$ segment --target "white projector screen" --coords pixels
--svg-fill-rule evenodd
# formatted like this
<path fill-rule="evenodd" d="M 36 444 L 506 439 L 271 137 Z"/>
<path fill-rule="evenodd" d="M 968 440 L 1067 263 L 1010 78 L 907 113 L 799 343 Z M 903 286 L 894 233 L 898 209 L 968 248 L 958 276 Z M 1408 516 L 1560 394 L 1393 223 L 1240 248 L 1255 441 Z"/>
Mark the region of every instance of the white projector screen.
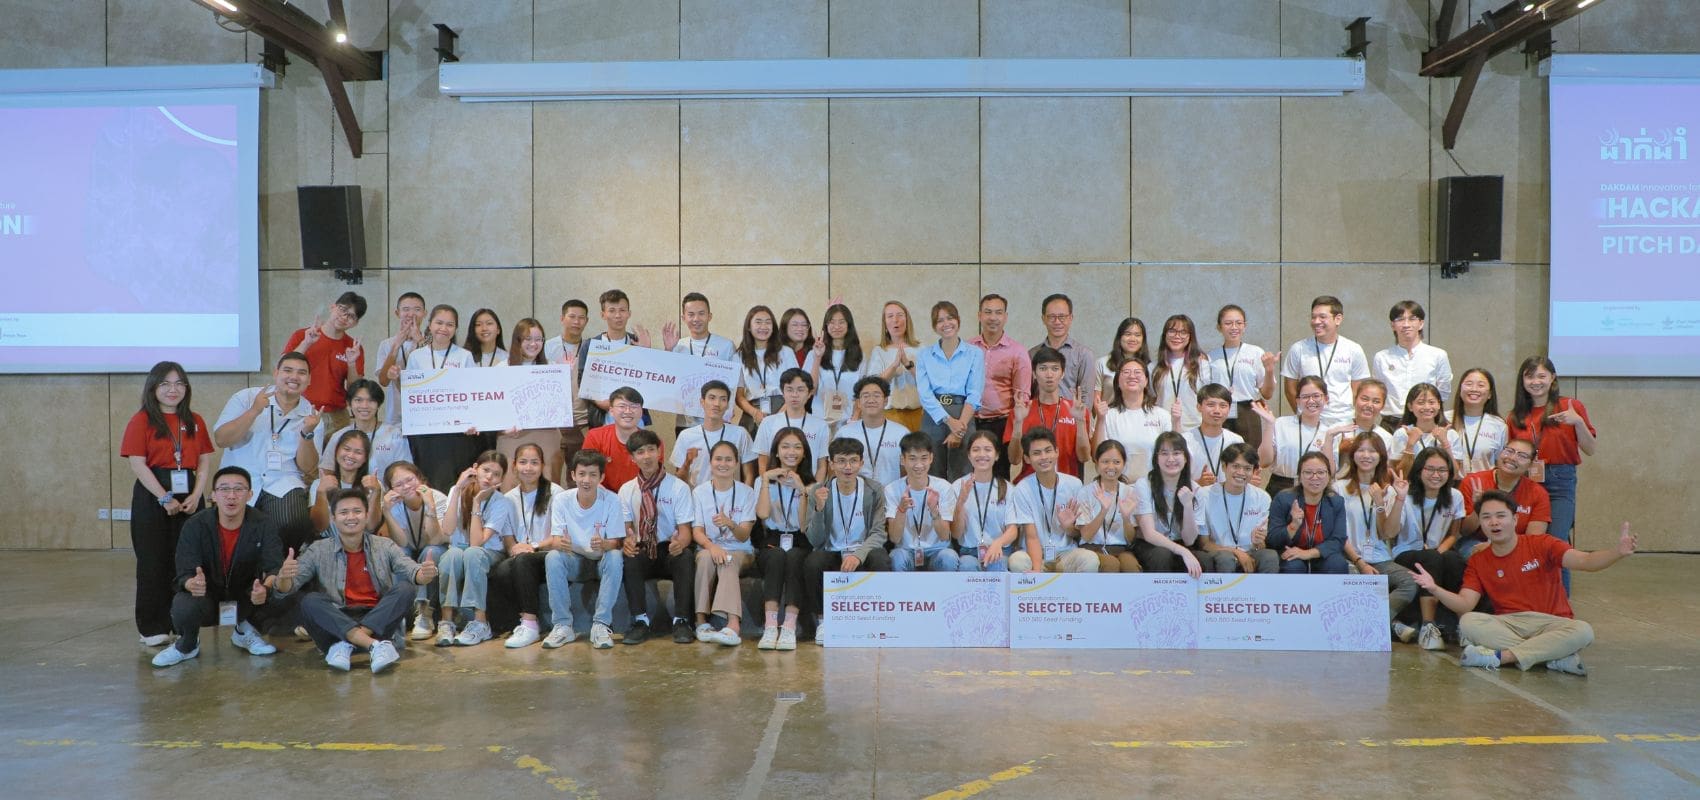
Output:
<path fill-rule="evenodd" d="M 1549 354 L 1562 373 L 1571 376 L 1700 377 L 1700 56 L 1556 56 L 1550 66 L 1551 260 Z"/>
<path fill-rule="evenodd" d="M 157 360 L 176 360 L 190 370 L 235 372 L 259 370 L 257 243 L 258 78 L 248 64 L 231 67 L 0 71 L 0 259 L 7 289 L 0 296 L 0 373 L 51 373 L 146 372 Z M 247 88 L 231 88 L 230 74 L 246 76 Z M 222 88 L 189 88 L 198 82 Z"/>

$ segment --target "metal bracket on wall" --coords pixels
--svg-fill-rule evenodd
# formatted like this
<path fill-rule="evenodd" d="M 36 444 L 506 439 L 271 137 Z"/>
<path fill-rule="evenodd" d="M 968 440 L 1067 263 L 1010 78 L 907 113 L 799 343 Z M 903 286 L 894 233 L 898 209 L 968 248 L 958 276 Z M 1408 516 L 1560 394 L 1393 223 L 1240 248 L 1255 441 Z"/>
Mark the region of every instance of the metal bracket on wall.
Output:
<path fill-rule="evenodd" d="M 1371 42 L 1367 36 L 1367 24 L 1372 18 L 1366 16 L 1357 18 L 1343 27 L 1350 35 L 1348 47 L 1341 55 L 1349 57 L 1365 58 L 1368 46 Z"/>

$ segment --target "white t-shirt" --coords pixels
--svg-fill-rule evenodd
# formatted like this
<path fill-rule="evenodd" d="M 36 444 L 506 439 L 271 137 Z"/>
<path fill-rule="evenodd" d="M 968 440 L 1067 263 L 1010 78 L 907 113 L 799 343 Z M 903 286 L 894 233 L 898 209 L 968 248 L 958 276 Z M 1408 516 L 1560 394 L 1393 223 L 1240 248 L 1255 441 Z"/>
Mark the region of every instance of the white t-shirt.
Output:
<path fill-rule="evenodd" d="M 1357 428 L 1339 435 L 1335 442 L 1336 447 L 1346 446 L 1353 439 L 1364 432 L 1372 433 L 1382 442 L 1388 453 L 1390 460 L 1395 459 L 1399 451 L 1395 449 L 1394 435 L 1377 425 L 1367 428 Z"/>
<path fill-rule="evenodd" d="M 1183 433 L 1188 447 L 1192 478 L 1196 482 L 1207 466 L 1218 479 L 1222 478 L 1221 459 L 1223 450 L 1230 445 L 1244 443 L 1243 437 L 1232 431 L 1223 429 L 1217 437 L 1205 437 L 1201 428 L 1194 428 Z"/>
<path fill-rule="evenodd" d="M 697 486 L 691 493 L 694 506 L 695 527 L 701 528 L 714 543 L 724 549 L 732 551 L 753 552 L 754 548 L 748 537 L 740 542 L 730 529 L 723 529 L 713 521 L 717 513 L 723 513 L 739 525 L 752 522 L 756 519 L 756 495 L 751 486 L 735 481 L 729 491 L 716 490 L 711 482 Z"/>
<path fill-rule="evenodd" d="M 291 411 L 285 412 L 279 408 L 275 394 L 268 402 L 267 408 L 255 418 L 246 436 L 235 445 L 223 450 L 221 466 L 240 466 L 250 473 L 253 491 L 248 505 L 255 505 L 262 492 L 280 498 L 294 490 L 307 488 L 305 478 L 296 464 L 295 455 L 301 442 L 302 422 L 312 412 L 311 405 L 302 397 Z M 214 430 L 238 418 L 252 406 L 255 396 L 268 387 L 251 387 L 235 392 L 223 409 L 214 425 Z"/>
<path fill-rule="evenodd" d="M 738 425 L 722 424 L 721 429 L 711 433 L 706 432 L 700 424 L 680 432 L 669 457 L 669 463 L 675 469 L 685 466 L 689 449 L 698 449 L 693 465 L 689 483 L 694 487 L 707 483 L 711 477 L 711 455 L 713 447 L 723 441 L 729 442 L 737 446 L 739 465 L 756 461 L 757 453 L 753 446 L 753 441 L 747 430 Z"/>
<path fill-rule="evenodd" d="M 1477 417 L 1464 416 L 1461 420 L 1462 429 L 1460 433 L 1464 446 L 1464 471 L 1468 473 L 1491 469 L 1496 465 L 1497 457 L 1509 440 L 1509 431 L 1506 422 L 1498 415 L 1484 415 Z"/>
<path fill-rule="evenodd" d="M 765 488 L 769 501 L 769 512 L 764 520 L 765 527 L 772 532 L 802 532 L 799 520 L 800 506 L 801 502 L 807 502 L 807 490 L 799 490 L 773 482 L 767 482 Z"/>
<path fill-rule="evenodd" d="M 399 426 L 401 420 L 402 396 L 399 379 L 382 385 L 385 395 L 384 414 L 383 421 L 388 424 Z M 395 348 L 394 337 L 389 337 L 380 341 L 376 354 L 376 365 L 381 367 Z M 406 370 L 408 357 L 417 347 L 412 341 L 402 341 L 400 348 L 400 353 L 396 359 L 396 364 Z"/>
<path fill-rule="evenodd" d="M 1378 352 L 1373 357 L 1372 368 L 1373 376 L 1388 386 L 1388 393 L 1383 414 L 1397 417 L 1403 414 L 1405 397 L 1413 386 L 1422 383 L 1433 384 L 1440 393 L 1443 406 L 1450 402 L 1452 393 L 1452 371 L 1446 351 L 1420 340 L 1410 351 L 1396 344 Z"/>
<path fill-rule="evenodd" d="M 1446 451 L 1459 463 L 1466 461 L 1467 455 L 1462 436 L 1454 429 L 1450 427 L 1428 434 L 1419 432 L 1414 443 L 1409 441 L 1406 429 L 1402 427 L 1392 435 L 1393 443 L 1389 448 L 1389 457 L 1391 461 L 1396 461 L 1406 454 L 1407 447 L 1412 457 L 1426 448 L 1437 447 Z"/>
<path fill-rule="evenodd" d="M 670 352 L 723 361 L 736 361 L 736 347 L 732 341 L 726 337 L 710 333 L 706 340 L 697 340 L 687 336 L 676 343 Z M 679 416 L 684 424 L 699 425 L 703 422 L 701 417 L 684 415 Z M 734 394 L 739 386 L 733 385 L 728 387 Z"/>
<path fill-rule="evenodd" d="M 593 534 L 604 539 L 623 539 L 626 535 L 624 513 L 618 496 L 605 488 L 598 487 L 596 499 L 588 510 L 580 506 L 577 489 L 562 491 L 552 496 L 550 504 L 550 535 L 568 538 L 574 551 L 580 555 L 595 560 L 604 554 L 600 551 L 591 550 Z"/>
<path fill-rule="evenodd" d="M 1081 519 L 1086 520 L 1093 518 L 1103 511 L 1105 515 L 1098 532 L 1090 543 L 1109 546 L 1128 546 L 1130 536 L 1136 537 L 1137 533 L 1130 533 L 1128 528 L 1137 517 L 1137 507 L 1133 515 L 1125 514 L 1120 507 L 1124 500 L 1137 497 L 1133 486 L 1117 482 L 1113 492 L 1106 491 L 1106 497 L 1101 501 L 1098 494 L 1102 487 L 1101 482 L 1095 480 L 1083 488 Z"/>
<path fill-rule="evenodd" d="M 438 519 L 440 528 L 445 529 L 453 526 L 454 522 L 446 519 L 448 502 L 448 495 L 429 487 L 421 487 L 419 492 L 424 501 L 419 512 L 410 512 L 404 502 L 398 502 L 389 508 L 390 518 L 400 521 L 401 533 L 407 537 L 408 547 L 417 548 L 424 545 L 424 513 L 428 508 L 431 515 Z"/>
<path fill-rule="evenodd" d="M 412 461 L 411 447 L 398 424 L 381 423 L 370 437 L 370 449 L 368 471 L 381 479 L 389 465 L 397 461 Z M 321 438 L 317 443 L 321 454 L 319 464 L 321 470 L 335 469 L 335 445 L 347 431 L 355 428 L 352 424 Z"/>
<path fill-rule="evenodd" d="M 497 346 L 493 352 L 488 352 L 484 353 L 477 358 L 473 360 L 473 366 L 482 367 L 507 366 L 509 361 L 509 352 L 504 348 Z"/>
<path fill-rule="evenodd" d="M 934 522 L 941 519 L 947 523 L 953 520 L 956 501 L 953 485 L 945 479 L 929 475 L 927 489 L 911 489 L 906 479 L 893 481 L 884 486 L 885 507 L 889 516 L 894 515 L 906 492 L 914 505 L 894 525 L 891 520 L 896 517 L 888 517 L 887 526 L 888 535 L 897 547 L 928 552 L 942 549 L 949 544 L 948 538 L 941 538 L 934 526 Z M 926 493 L 929 489 L 938 494 L 938 512 L 936 516 L 926 506 Z"/>
<path fill-rule="evenodd" d="M 452 342 L 446 350 L 433 350 L 429 346 L 410 351 L 405 369 L 412 370 L 424 370 L 436 372 L 449 367 L 471 367 L 475 365 L 469 352 Z"/>
<path fill-rule="evenodd" d="M 1151 468 L 1156 439 L 1160 433 L 1170 429 L 1170 416 L 1168 411 L 1160 405 L 1149 409 L 1136 408 L 1126 409 L 1110 408 L 1103 419 L 1104 435 L 1106 439 L 1113 439 L 1121 443 L 1127 452 L 1128 472 L 1143 473 Z"/>
<path fill-rule="evenodd" d="M 844 350 L 833 350 L 821 365 L 819 380 L 810 404 L 811 413 L 822 416 L 831 427 L 849 416 L 854 402 L 853 387 L 863 374 L 862 369 L 838 369 L 845 357 Z M 864 356 L 863 365 L 867 362 Z"/>
<path fill-rule="evenodd" d="M 316 504 L 323 480 L 323 475 L 313 481 L 308 488 L 308 501 L 309 505 Z M 346 489 L 357 488 L 352 484 L 344 482 L 339 482 L 337 489 Z"/>
<path fill-rule="evenodd" d="M 1450 530 L 1453 522 L 1462 519 L 1466 515 L 1462 493 L 1456 488 L 1450 490 L 1444 501 L 1439 503 L 1432 497 L 1419 504 L 1407 498 L 1402 511 L 1402 529 L 1391 551 L 1394 556 L 1410 551 L 1438 548 Z"/>
<path fill-rule="evenodd" d="M 483 502 L 476 505 L 473 509 L 481 519 L 488 535 L 483 545 L 484 549 L 499 552 L 505 551 L 504 537 L 515 537 L 519 532 L 518 515 L 514 505 L 501 492 L 492 492 Z M 454 519 L 444 520 L 444 527 L 453 527 L 449 545 L 455 547 L 470 547 L 470 528 L 461 525 L 461 518 L 457 515 Z M 461 491 L 458 483 L 449 493 L 451 498 Z M 472 498 L 463 498 L 462 502 L 472 502 L 476 496 L 475 492 Z"/>
<path fill-rule="evenodd" d="M 863 462 L 860 474 L 883 487 L 898 479 L 902 474 L 900 440 L 910 432 L 902 425 L 889 421 L 871 431 L 859 420 L 845 423 L 839 429 L 834 439 L 852 439 L 862 442 L 864 446 Z"/>
<path fill-rule="evenodd" d="M 1262 391 L 1264 372 L 1262 360 L 1265 351 L 1256 345 L 1243 343 L 1236 348 L 1219 347 L 1206 353 L 1210 365 L 1209 378 L 1205 383 L 1214 383 L 1229 387 L 1236 405 L 1230 412 L 1229 418 L 1237 418 L 1239 402 L 1263 399 Z"/>
<path fill-rule="evenodd" d="M 1013 499 L 1013 486 L 1007 486 L 1000 500 L 996 479 L 986 483 L 974 483 L 972 475 L 966 475 L 957 481 L 952 490 L 959 499 L 966 493 L 967 499 L 965 504 L 953 512 L 964 516 L 964 525 L 961 542 L 964 547 L 975 548 L 988 545 L 1004 532 Z"/>
<path fill-rule="evenodd" d="M 918 382 L 913 367 L 899 368 L 892 375 L 888 397 L 887 408 L 896 409 L 914 409 L 920 407 Z M 866 353 L 862 371 L 863 375 L 882 375 L 897 359 L 897 347 L 876 347 Z M 905 348 L 908 359 L 912 362 L 915 354 L 920 348 L 917 346 Z"/>
<path fill-rule="evenodd" d="M 1167 372 L 1159 378 L 1157 374 L 1158 359 L 1147 365 L 1148 376 L 1157 392 L 1157 407 L 1167 415 L 1169 409 L 1178 396 L 1181 406 L 1183 431 L 1193 428 L 1200 424 L 1200 415 L 1197 406 L 1197 389 L 1211 382 L 1211 370 L 1208 359 L 1204 357 L 1199 359 L 1196 379 L 1188 373 L 1184 358 L 1168 359 Z"/>
<path fill-rule="evenodd" d="M 782 405 L 782 389 L 779 378 L 785 370 L 783 365 L 769 365 L 763 360 L 767 349 L 759 348 L 754 351 L 755 361 L 757 365 L 756 369 L 743 368 L 741 374 L 741 386 L 747 399 L 751 404 L 768 413 L 776 412 Z M 741 355 L 738 360 L 742 364 Z"/>
<path fill-rule="evenodd" d="M 515 535 L 516 541 L 535 545 L 550 536 L 550 523 L 549 502 L 545 501 L 540 508 L 537 502 L 537 491 L 524 492 L 517 486 L 504 494 L 515 509 L 517 528 Z M 551 497 L 564 491 L 558 486 L 551 486 Z"/>
<path fill-rule="evenodd" d="M 1183 510 L 1176 505 L 1174 497 L 1169 496 L 1165 502 L 1169 510 L 1169 515 L 1158 514 L 1151 484 L 1149 477 L 1142 477 L 1133 485 L 1137 495 L 1136 512 L 1137 516 L 1151 516 L 1156 531 L 1174 541 L 1182 541 L 1181 525 L 1183 518 Z M 1195 523 L 1198 517 L 1197 510 L 1198 490 L 1195 486 L 1193 499 Z"/>
<path fill-rule="evenodd" d="M 1207 535 L 1220 547 L 1237 547 L 1248 552 L 1253 549 L 1253 531 L 1261 525 L 1266 525 L 1269 517 L 1271 498 L 1263 489 L 1249 485 L 1241 494 L 1231 494 L 1223 483 L 1200 489 L 1195 506 L 1200 533 Z"/>
<path fill-rule="evenodd" d="M 1358 343 L 1339 335 L 1333 345 L 1321 345 L 1313 336 L 1295 343 L 1289 348 L 1283 361 L 1281 373 L 1283 378 L 1296 380 L 1307 375 L 1317 375 L 1323 378 L 1328 390 L 1328 401 L 1321 418 L 1330 426 L 1351 421 L 1353 415 L 1351 383 L 1371 377 L 1369 362 Z"/>
<path fill-rule="evenodd" d="M 1035 525 L 1045 560 L 1050 562 L 1060 553 L 1077 548 L 1074 539 L 1061 525 L 1057 516 L 1057 510 L 1082 499 L 1084 488 L 1079 478 L 1057 472 L 1055 488 L 1047 489 L 1039 483 L 1039 475 L 1035 473 L 1017 483 L 1011 494 L 1011 509 L 1006 520 L 1012 525 Z"/>
<path fill-rule="evenodd" d="M 787 427 L 797 427 L 801 429 L 809 447 L 809 459 L 816 461 L 827 457 L 827 449 L 831 436 L 827 425 L 818 414 L 806 414 L 800 418 L 787 416 L 785 412 L 779 411 L 766 417 L 758 427 L 753 444 L 758 455 L 771 453 L 773 440 L 779 431 Z"/>
<path fill-rule="evenodd" d="M 1284 416 L 1276 420 L 1274 432 L 1275 460 L 1272 470 L 1273 474 L 1290 479 L 1295 478 L 1298 459 L 1306 452 L 1325 452 L 1325 432 L 1328 426 L 1324 421 L 1315 426 L 1306 425 L 1299 416 Z"/>
<path fill-rule="evenodd" d="M 676 526 L 681 524 L 689 525 L 696 521 L 695 508 L 689 486 L 671 474 L 664 474 L 656 492 L 657 518 L 656 537 L 658 541 L 668 541 L 676 532 Z M 624 521 L 630 525 L 633 535 L 637 535 L 637 524 L 642 502 L 639 478 L 632 478 L 621 487 L 618 494 L 624 516 Z"/>
<path fill-rule="evenodd" d="M 1381 537 L 1382 530 L 1379 517 L 1380 509 L 1384 508 L 1393 501 L 1395 494 L 1391 487 L 1384 489 L 1380 497 L 1367 495 L 1369 487 L 1359 487 L 1359 494 L 1347 493 L 1348 480 L 1334 481 L 1334 491 L 1341 496 L 1344 504 L 1346 535 L 1360 557 L 1373 564 L 1392 560 L 1392 554 L 1389 543 Z"/>

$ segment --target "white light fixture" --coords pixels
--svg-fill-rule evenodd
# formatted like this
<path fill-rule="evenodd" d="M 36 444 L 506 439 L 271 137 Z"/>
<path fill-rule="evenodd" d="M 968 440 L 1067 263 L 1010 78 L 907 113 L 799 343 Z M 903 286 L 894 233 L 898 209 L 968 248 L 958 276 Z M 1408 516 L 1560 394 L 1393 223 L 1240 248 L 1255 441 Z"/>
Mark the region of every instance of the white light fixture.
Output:
<path fill-rule="evenodd" d="M 240 9 L 228 0 L 202 0 L 203 4 L 215 7 L 215 11 L 221 9 L 229 13 L 235 14 L 240 13 Z"/>
<path fill-rule="evenodd" d="M 1149 59 L 960 59 L 815 59 L 706 61 L 446 63 L 439 67 L 439 92 L 469 102 L 522 102 L 554 100 L 975 97 L 1255 96 L 1335 96 L 1364 89 L 1364 62 L 1355 58 Z"/>
<path fill-rule="evenodd" d="M 1594 3 L 1596 0 L 1580 0 L 1577 7 L 1578 9 L 1585 8 Z"/>
<path fill-rule="evenodd" d="M 343 44 L 347 43 L 348 39 L 346 32 L 340 30 L 336 30 L 334 36 L 335 41 L 339 44 Z"/>

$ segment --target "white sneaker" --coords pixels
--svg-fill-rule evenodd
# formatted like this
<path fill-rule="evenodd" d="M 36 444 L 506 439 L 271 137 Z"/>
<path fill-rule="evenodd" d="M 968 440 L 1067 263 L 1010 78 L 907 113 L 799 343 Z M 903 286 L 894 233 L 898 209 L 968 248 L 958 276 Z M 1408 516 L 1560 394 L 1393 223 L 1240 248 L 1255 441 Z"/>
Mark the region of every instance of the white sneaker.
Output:
<path fill-rule="evenodd" d="M 335 669 L 346 672 L 351 669 L 351 659 L 354 649 L 353 645 L 345 641 L 340 641 L 330 647 L 325 657 L 326 664 Z"/>
<path fill-rule="evenodd" d="M 824 635 L 825 627 L 824 623 L 818 623 L 815 631 L 814 642 L 820 646 L 825 646 L 825 637 Z"/>
<path fill-rule="evenodd" d="M 299 625 L 294 628 L 293 632 L 298 641 L 310 641 L 311 637 L 304 627 Z"/>
<path fill-rule="evenodd" d="M 425 605 L 416 616 L 409 638 L 416 641 L 420 641 L 432 638 L 434 631 L 434 626 L 429 616 L 429 608 Z"/>
<path fill-rule="evenodd" d="M 590 641 L 594 649 L 608 649 L 613 647 L 613 641 L 611 632 L 607 626 L 600 623 L 594 623 L 590 633 Z"/>
<path fill-rule="evenodd" d="M 456 635 L 456 627 L 452 621 L 442 620 L 436 624 L 436 639 L 435 646 L 440 647 L 448 647 L 455 645 Z"/>
<path fill-rule="evenodd" d="M 398 661 L 400 657 L 392 643 L 386 640 L 382 640 L 375 643 L 370 650 L 371 663 L 369 668 L 373 674 L 377 674 L 387 669 Z"/>
<path fill-rule="evenodd" d="M 539 629 L 522 623 L 516 627 L 504 643 L 504 647 L 510 649 L 517 649 L 526 647 L 536 643 L 541 639 Z"/>
<path fill-rule="evenodd" d="M 145 647 L 158 647 L 173 642 L 172 634 L 166 633 L 149 636 L 140 636 L 139 639 L 141 645 Z"/>
<path fill-rule="evenodd" d="M 1464 667 L 1474 667 L 1495 670 L 1499 669 L 1501 665 L 1500 658 L 1494 650 L 1476 645 L 1471 645 L 1463 650 L 1460 659 L 1460 665 Z"/>
<path fill-rule="evenodd" d="M 247 650 L 250 654 L 258 656 L 271 655 L 277 653 L 277 647 L 267 642 L 249 623 L 245 622 L 234 627 L 231 636 L 231 641 L 233 645 Z"/>
<path fill-rule="evenodd" d="M 711 634 L 709 641 L 726 646 L 736 647 L 741 643 L 742 639 L 740 633 L 727 627 Z"/>
<path fill-rule="evenodd" d="M 773 650 L 777 648 L 778 638 L 778 633 L 777 626 L 770 625 L 765 628 L 763 634 L 758 643 L 758 650 Z"/>
<path fill-rule="evenodd" d="M 1582 663 L 1578 652 L 1562 658 L 1546 662 L 1546 668 L 1550 671 L 1561 672 L 1585 677 L 1588 673 L 1587 669 Z"/>
<path fill-rule="evenodd" d="M 780 651 L 794 651 L 797 645 L 795 629 L 789 628 L 782 628 L 779 633 L 776 649 Z"/>
<path fill-rule="evenodd" d="M 165 648 L 155 655 L 151 662 L 154 667 L 171 667 L 186 660 L 198 657 L 199 652 L 198 648 L 185 654 L 174 645 Z"/>
<path fill-rule="evenodd" d="M 576 640 L 577 633 L 572 627 L 562 624 L 558 624 L 553 626 L 550 632 L 543 640 L 542 646 L 546 649 L 553 649 L 561 647 Z"/>
<path fill-rule="evenodd" d="M 698 642 L 709 643 L 714 641 L 713 636 L 716 630 L 707 622 L 696 625 L 696 637 Z"/>
<path fill-rule="evenodd" d="M 1391 631 L 1394 638 L 1403 643 L 1409 643 L 1415 639 L 1418 631 L 1410 625 L 1395 621 L 1391 623 Z"/>
<path fill-rule="evenodd" d="M 475 620 L 468 623 L 459 635 L 454 640 L 454 644 L 458 646 L 474 646 L 492 638 L 493 634 L 487 622 Z"/>
<path fill-rule="evenodd" d="M 1444 639 L 1439 629 L 1433 622 L 1423 624 L 1418 636 L 1419 648 L 1426 650 L 1441 650 L 1445 649 Z"/>

